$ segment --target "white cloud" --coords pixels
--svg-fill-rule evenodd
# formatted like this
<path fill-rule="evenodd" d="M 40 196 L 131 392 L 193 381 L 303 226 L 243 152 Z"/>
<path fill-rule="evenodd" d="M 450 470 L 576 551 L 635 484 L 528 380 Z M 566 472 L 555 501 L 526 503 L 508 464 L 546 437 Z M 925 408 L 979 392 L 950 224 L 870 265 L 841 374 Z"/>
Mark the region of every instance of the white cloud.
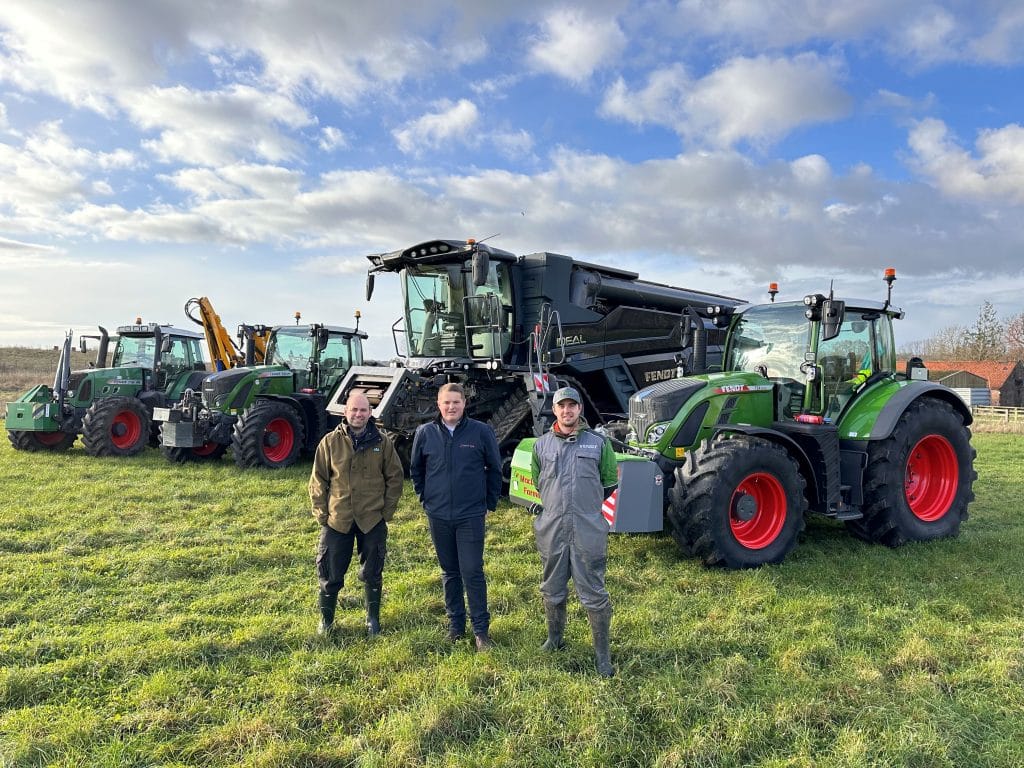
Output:
<path fill-rule="evenodd" d="M 21 139 L 21 145 L 0 142 L 0 228 L 8 233 L 44 233 L 49 236 L 69 235 L 74 231 L 65 216 L 67 211 L 80 204 L 92 193 L 108 195 L 113 191 L 107 180 L 95 176 L 109 171 L 134 167 L 136 160 L 133 154 L 125 150 L 109 152 L 96 152 L 75 146 L 57 120 L 42 124 Z"/>
<path fill-rule="evenodd" d="M 281 129 L 295 129 L 314 124 L 315 118 L 288 97 L 242 85 L 235 85 L 220 91 L 196 91 L 183 86 L 168 88 L 149 88 L 139 92 L 131 101 L 130 110 L 133 120 L 145 130 L 159 130 L 159 138 L 142 143 L 163 162 L 182 161 L 202 165 L 215 165 L 233 162 L 240 157 L 254 157 L 275 162 L 296 157 L 300 152 L 299 145 Z"/>
<path fill-rule="evenodd" d="M 542 31 L 532 43 L 529 53 L 529 61 L 536 70 L 551 73 L 575 83 L 583 83 L 598 69 L 613 64 L 626 47 L 626 37 L 614 18 L 591 16 L 581 8 L 560 8 L 549 13 L 541 23 Z"/>
<path fill-rule="evenodd" d="M 952 197 L 981 201 L 991 201 L 1024 204 L 1024 126 L 1011 124 L 999 129 L 981 131 L 976 142 L 976 155 L 962 148 L 943 122 L 936 119 L 925 119 L 916 124 L 910 133 L 908 142 L 913 153 L 912 165 L 945 193 Z"/>
<path fill-rule="evenodd" d="M 325 126 L 321 131 L 320 138 L 318 144 L 319 148 L 327 153 L 337 149 L 348 147 L 348 140 L 344 133 L 339 129 L 333 126 Z"/>
<path fill-rule="evenodd" d="M 426 114 L 416 119 L 407 127 L 394 130 L 392 133 L 400 150 L 404 153 L 415 153 L 424 149 L 436 149 L 447 143 L 470 140 L 479 119 L 479 111 L 474 103 L 466 99 L 461 99 L 455 103 L 448 100 L 443 100 L 435 105 L 437 111 Z"/>
<path fill-rule="evenodd" d="M 602 114 L 640 124 L 652 123 L 670 127 L 689 140 L 719 146 L 730 146 L 743 140 L 761 143 L 776 140 L 800 125 L 838 119 L 848 112 L 851 100 L 838 84 L 835 64 L 814 54 L 803 54 L 792 58 L 734 58 L 698 81 L 691 79 L 683 67 L 678 64 L 651 72 L 644 88 L 632 92 L 621 78 L 607 92 L 601 108 Z"/>

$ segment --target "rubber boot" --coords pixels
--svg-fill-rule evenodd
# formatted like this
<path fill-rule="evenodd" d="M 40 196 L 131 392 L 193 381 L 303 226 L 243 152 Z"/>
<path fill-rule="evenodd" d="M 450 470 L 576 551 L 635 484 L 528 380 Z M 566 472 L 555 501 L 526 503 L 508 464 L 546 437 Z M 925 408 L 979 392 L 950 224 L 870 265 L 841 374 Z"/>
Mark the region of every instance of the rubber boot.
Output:
<path fill-rule="evenodd" d="M 337 601 L 337 595 L 329 595 L 319 592 L 319 604 L 321 619 L 317 629 L 318 635 L 327 635 L 333 630 Z"/>
<path fill-rule="evenodd" d="M 367 616 L 366 621 L 367 630 L 370 637 L 376 637 L 381 633 L 380 620 L 380 611 L 382 588 L 374 588 L 364 584 Z"/>
<path fill-rule="evenodd" d="M 544 605 L 547 622 L 548 637 L 541 647 L 542 651 L 555 651 L 564 648 L 564 633 L 566 622 L 566 603 L 552 603 L 545 600 Z"/>
<path fill-rule="evenodd" d="M 604 608 L 596 611 L 588 610 L 588 618 L 590 623 L 595 654 L 596 669 L 601 676 L 610 677 L 614 675 L 614 668 L 611 663 L 609 645 L 610 628 L 612 609 L 610 604 Z"/>

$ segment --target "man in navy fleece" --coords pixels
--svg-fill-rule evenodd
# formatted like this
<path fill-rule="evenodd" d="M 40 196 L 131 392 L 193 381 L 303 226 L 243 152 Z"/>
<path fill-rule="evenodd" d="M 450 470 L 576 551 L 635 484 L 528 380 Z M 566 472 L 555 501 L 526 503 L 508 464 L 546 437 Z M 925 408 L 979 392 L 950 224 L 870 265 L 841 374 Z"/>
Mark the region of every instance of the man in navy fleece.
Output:
<path fill-rule="evenodd" d="M 442 573 L 446 613 L 449 621 L 448 639 L 455 643 L 465 636 L 467 602 L 477 651 L 488 650 L 493 644 L 489 634 L 490 617 L 487 607 L 487 589 L 483 566 L 485 515 L 496 508 L 501 490 L 501 459 L 495 434 L 490 426 L 465 416 L 466 397 L 463 387 L 455 382 L 441 386 L 438 395 L 439 417 L 417 428 L 413 441 L 410 470 L 415 490 L 427 514 L 431 536 Z"/>

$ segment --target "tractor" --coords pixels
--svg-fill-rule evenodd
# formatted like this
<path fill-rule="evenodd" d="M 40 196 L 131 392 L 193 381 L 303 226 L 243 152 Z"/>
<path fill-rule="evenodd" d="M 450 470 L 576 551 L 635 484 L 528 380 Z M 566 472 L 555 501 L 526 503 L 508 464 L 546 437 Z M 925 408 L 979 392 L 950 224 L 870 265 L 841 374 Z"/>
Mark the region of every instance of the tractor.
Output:
<path fill-rule="evenodd" d="M 833 292 L 807 295 L 802 302 L 774 303 L 749 305 L 710 314 L 714 324 L 729 328 L 721 371 L 695 372 L 650 386 L 631 397 L 626 441 L 616 446 L 621 452 L 619 487 L 604 509 L 613 531 L 661 531 L 664 519 L 679 548 L 708 565 L 741 568 L 781 562 L 796 545 L 808 511 L 839 520 L 858 538 L 894 547 L 910 542 L 957 536 L 973 497 L 975 451 L 970 442 L 971 411 L 952 390 L 927 380 L 927 371 L 917 357 L 897 373 L 892 322 L 905 314 L 890 304 L 895 270 L 884 273 L 888 289 L 885 302 L 834 298 Z M 512 499 L 526 506 L 539 501 L 529 476 L 531 441 L 522 442 L 513 464 Z M 686 333 L 701 334 L 702 324 L 691 324 Z"/>
<path fill-rule="evenodd" d="M 53 386 L 39 385 L 9 404 L 6 425 L 11 443 L 19 451 L 63 451 L 69 449 L 80 434 L 86 452 L 94 456 L 133 456 L 142 451 L 156 437 L 152 427 L 153 409 L 175 401 L 189 388 L 196 388 L 207 374 L 201 351 L 202 334 L 156 323 L 143 324 L 139 318 L 135 324 L 117 327 L 117 343 L 109 366 L 104 368 L 110 336 L 101 326 L 97 359 L 89 370 L 70 371 L 72 333 L 68 330 L 60 355 Z"/>
<path fill-rule="evenodd" d="M 359 312 L 355 329 L 320 324 L 273 327 L 266 348 L 266 365 L 244 366 L 213 373 L 202 382 L 202 387 L 185 391 L 177 403 L 157 410 L 153 418 L 160 424 L 160 445 L 165 458 L 174 462 L 219 460 L 230 445 L 236 464 L 242 468 L 282 468 L 294 464 L 303 453 L 312 453 L 323 436 L 338 423 L 324 408 L 339 381 L 350 367 L 363 364 L 362 342 L 368 335 L 358 329 Z"/>

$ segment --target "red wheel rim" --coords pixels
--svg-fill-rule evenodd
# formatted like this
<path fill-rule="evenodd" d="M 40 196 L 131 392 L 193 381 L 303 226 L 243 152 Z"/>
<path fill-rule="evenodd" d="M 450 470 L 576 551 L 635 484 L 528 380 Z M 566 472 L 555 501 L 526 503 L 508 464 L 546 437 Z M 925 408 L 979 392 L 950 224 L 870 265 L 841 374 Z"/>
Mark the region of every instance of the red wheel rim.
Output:
<path fill-rule="evenodd" d="M 294 443 L 294 430 L 291 423 L 287 419 L 278 417 L 270 421 L 265 430 L 263 438 L 263 447 L 264 455 L 269 462 L 279 462 L 287 458 L 291 453 Z"/>
<path fill-rule="evenodd" d="M 203 457 L 208 456 L 215 452 L 218 446 L 218 443 L 210 441 L 203 444 L 202 446 L 195 447 L 191 450 L 195 456 Z"/>
<path fill-rule="evenodd" d="M 44 446 L 51 447 L 59 444 L 65 439 L 65 433 L 61 432 L 40 432 L 36 434 L 36 439 L 39 444 Z"/>
<path fill-rule="evenodd" d="M 752 473 L 739 484 L 733 494 L 730 503 L 730 528 L 737 541 L 747 549 L 763 549 L 775 541 L 782 529 L 786 519 L 787 509 L 787 500 L 783 486 L 775 476 L 767 473 Z"/>
<path fill-rule="evenodd" d="M 906 464 L 905 493 L 909 509 L 920 520 L 930 522 L 938 520 L 948 512 L 956 495 L 959 482 L 959 468 L 955 452 L 950 442 L 942 435 L 928 435 L 921 439 L 909 453 Z"/>
<path fill-rule="evenodd" d="M 138 415 L 131 411 L 126 410 L 118 413 L 113 420 L 111 428 L 111 440 L 115 447 L 122 450 L 134 447 L 139 441 L 142 431 L 141 420 Z"/>

